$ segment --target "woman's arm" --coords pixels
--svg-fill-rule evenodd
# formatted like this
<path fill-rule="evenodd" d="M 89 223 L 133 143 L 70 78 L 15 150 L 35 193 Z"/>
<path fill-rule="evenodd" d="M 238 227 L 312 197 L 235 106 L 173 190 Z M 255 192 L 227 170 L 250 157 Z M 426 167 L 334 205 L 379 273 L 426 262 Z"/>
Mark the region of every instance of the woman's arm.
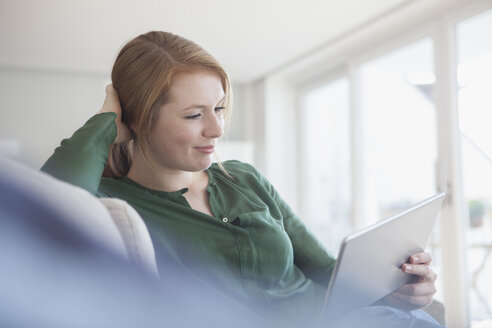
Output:
<path fill-rule="evenodd" d="M 331 255 L 321 243 L 308 229 L 298 216 L 294 214 L 288 217 L 284 217 L 284 223 L 285 229 L 291 240 L 294 251 L 294 262 L 307 277 L 327 287 L 331 277 L 332 272 L 336 262 L 335 258 Z"/>
<path fill-rule="evenodd" d="M 334 257 L 330 254 L 322 244 L 309 230 L 299 217 L 294 213 L 290 207 L 282 198 L 273 186 L 260 173 L 256 171 L 258 177 L 263 185 L 275 202 L 281 212 L 283 219 L 284 227 L 291 241 L 294 252 L 294 264 L 309 278 L 327 287 L 336 261 Z"/>
<path fill-rule="evenodd" d="M 117 93 L 111 85 L 106 86 L 106 98 L 102 108 L 98 113 L 90 119 L 68 139 L 64 139 L 41 169 L 46 172 L 60 179 L 81 187 L 87 190 L 93 194 L 96 194 L 107 159 L 109 149 L 112 143 L 124 140 L 129 134 L 126 128 L 120 121 L 121 111 Z"/>

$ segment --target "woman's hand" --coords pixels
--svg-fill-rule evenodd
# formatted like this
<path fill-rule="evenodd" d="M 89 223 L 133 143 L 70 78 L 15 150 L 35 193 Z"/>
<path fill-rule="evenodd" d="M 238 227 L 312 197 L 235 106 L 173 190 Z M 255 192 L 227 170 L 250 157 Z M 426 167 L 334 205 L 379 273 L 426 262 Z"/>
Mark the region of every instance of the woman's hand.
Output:
<path fill-rule="evenodd" d="M 431 269 L 430 265 L 432 258 L 430 254 L 426 252 L 422 252 L 413 255 L 410 257 L 409 262 L 402 265 L 402 269 L 404 272 L 418 276 L 418 279 L 413 283 L 406 284 L 385 297 L 383 299 L 388 305 L 408 310 L 413 310 L 421 308 L 430 304 L 436 291 L 435 285 L 436 273 Z"/>
<path fill-rule="evenodd" d="M 129 129 L 121 120 L 121 113 L 122 111 L 117 92 L 112 85 L 113 84 L 108 84 L 105 89 L 106 95 L 103 105 L 101 109 L 98 113 L 113 112 L 117 114 L 116 122 L 117 128 L 117 136 L 113 143 L 120 143 L 124 141 L 129 140 L 131 135 Z"/>

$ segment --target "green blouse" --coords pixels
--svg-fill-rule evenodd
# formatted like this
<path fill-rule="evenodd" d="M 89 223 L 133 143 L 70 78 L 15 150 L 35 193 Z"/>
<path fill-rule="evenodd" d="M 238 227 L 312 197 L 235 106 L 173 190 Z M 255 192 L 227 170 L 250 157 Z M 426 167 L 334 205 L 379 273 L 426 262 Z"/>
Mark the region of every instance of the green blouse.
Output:
<path fill-rule="evenodd" d="M 234 179 L 226 177 L 216 163 L 207 169 L 209 180 L 207 190 L 210 194 L 210 205 L 213 216 L 193 210 L 183 196 L 187 189 L 170 192 L 149 189 L 126 177 L 121 179 L 101 178 L 109 148 L 117 133 L 114 113 L 103 113 L 94 116 L 70 138 L 64 140 L 41 169 L 58 178 L 79 186 L 100 197 L 115 197 L 125 200 L 136 209 L 148 226 L 156 250 L 158 267 L 166 263 L 160 259 L 160 253 L 170 256 L 187 270 L 243 304 L 261 308 L 271 315 L 289 318 L 313 317 L 320 313 L 326 289 L 335 261 L 281 197 L 270 183 L 252 166 L 238 161 L 227 161 L 222 164 Z"/>

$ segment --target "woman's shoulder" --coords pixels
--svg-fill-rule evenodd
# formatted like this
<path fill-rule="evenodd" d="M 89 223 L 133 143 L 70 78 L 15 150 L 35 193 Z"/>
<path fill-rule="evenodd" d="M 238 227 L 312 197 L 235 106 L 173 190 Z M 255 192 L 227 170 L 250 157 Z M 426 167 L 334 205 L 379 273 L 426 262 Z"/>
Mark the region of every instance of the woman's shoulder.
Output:
<path fill-rule="evenodd" d="M 255 170 L 255 169 L 251 164 L 237 160 L 229 160 L 222 162 L 223 166 L 227 169 L 236 170 L 250 170 L 248 171 Z"/>
<path fill-rule="evenodd" d="M 252 165 L 248 163 L 239 161 L 237 160 L 229 160 L 221 163 L 223 167 L 230 175 L 240 177 L 238 176 L 251 175 L 259 176 L 259 173 L 257 169 Z M 221 170 L 220 165 L 216 163 L 215 162 L 213 166 L 215 170 Z"/>
<path fill-rule="evenodd" d="M 240 184 L 246 183 L 248 184 L 252 183 L 256 184 L 262 181 L 262 176 L 256 168 L 252 165 L 248 163 L 243 162 L 236 160 L 229 160 L 221 163 L 221 165 L 218 163 L 214 163 L 211 168 L 215 176 L 221 176 L 229 180 L 235 181 Z M 221 167 L 222 164 L 223 170 Z"/>

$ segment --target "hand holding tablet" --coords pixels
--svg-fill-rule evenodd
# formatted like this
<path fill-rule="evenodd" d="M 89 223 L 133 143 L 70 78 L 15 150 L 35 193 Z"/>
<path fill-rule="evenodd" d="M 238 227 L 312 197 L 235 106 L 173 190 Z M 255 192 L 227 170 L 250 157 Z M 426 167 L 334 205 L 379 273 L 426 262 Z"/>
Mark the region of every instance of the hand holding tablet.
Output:
<path fill-rule="evenodd" d="M 363 230 L 346 237 L 341 245 L 336 265 L 333 271 L 325 298 L 325 307 L 322 321 L 333 322 L 351 311 L 368 306 L 378 301 L 392 306 L 410 310 L 422 307 L 430 303 L 435 292 L 434 282 L 437 276 L 430 268 L 431 256 L 424 251 L 443 202 L 444 193 L 440 193 L 396 215 L 381 221 Z"/>
<path fill-rule="evenodd" d="M 402 269 L 405 273 L 415 275 L 419 277 L 415 282 L 406 284 L 384 297 L 383 300 L 388 305 L 408 310 L 412 310 L 424 307 L 430 304 L 436 291 L 435 282 L 437 276 L 435 272 L 431 269 L 430 265 L 432 258 L 430 254 L 425 252 L 421 252 L 413 255 L 409 258 L 409 262 L 402 265 Z"/>

